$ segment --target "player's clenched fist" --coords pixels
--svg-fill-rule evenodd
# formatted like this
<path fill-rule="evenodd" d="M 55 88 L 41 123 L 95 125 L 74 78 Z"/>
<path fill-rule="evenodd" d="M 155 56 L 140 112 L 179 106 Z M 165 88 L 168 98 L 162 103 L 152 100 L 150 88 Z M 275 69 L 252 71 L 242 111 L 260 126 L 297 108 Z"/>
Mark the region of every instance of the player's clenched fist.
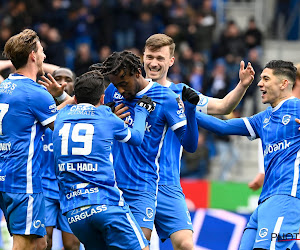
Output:
<path fill-rule="evenodd" d="M 137 103 L 137 105 L 138 105 L 144 108 L 149 112 L 151 112 L 155 110 L 156 103 L 151 99 L 153 98 L 146 96 L 148 95 L 144 95 Z"/>
<path fill-rule="evenodd" d="M 197 105 L 197 104 L 199 101 L 199 97 L 197 93 L 193 90 L 190 88 L 186 88 L 188 87 L 184 86 L 182 92 L 182 99 L 183 101 L 187 101 L 191 103 L 192 104 Z"/>

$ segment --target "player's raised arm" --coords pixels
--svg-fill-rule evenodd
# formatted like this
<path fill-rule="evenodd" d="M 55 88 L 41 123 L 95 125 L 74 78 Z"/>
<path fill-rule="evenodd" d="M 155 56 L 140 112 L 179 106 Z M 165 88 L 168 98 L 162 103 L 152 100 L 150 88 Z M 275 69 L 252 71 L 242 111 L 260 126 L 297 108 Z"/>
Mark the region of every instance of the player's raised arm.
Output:
<path fill-rule="evenodd" d="M 233 110 L 239 103 L 243 97 L 246 92 L 247 89 L 250 85 L 254 79 L 255 72 L 250 62 L 248 62 L 246 69 L 244 61 L 241 61 L 240 65 L 239 76 L 240 80 L 236 87 L 230 92 L 222 99 L 214 98 L 210 98 L 210 100 L 207 107 L 207 113 L 210 114 L 228 114 L 233 111 Z"/>
<path fill-rule="evenodd" d="M 190 88 L 184 87 L 182 93 L 182 98 L 184 103 L 185 113 L 187 119 L 187 123 L 186 125 L 175 130 L 174 131 L 181 144 L 184 148 L 186 151 L 191 152 L 191 153 L 196 151 L 198 143 L 198 130 L 195 113 L 196 111 L 196 106 L 199 101 L 199 97 L 197 93 Z"/>
<path fill-rule="evenodd" d="M 197 124 L 201 127 L 214 133 L 220 135 L 237 135 L 250 136 L 250 134 L 245 123 L 243 118 L 238 118 L 227 120 L 222 120 L 217 118 L 200 112 L 196 112 L 197 122 Z"/>

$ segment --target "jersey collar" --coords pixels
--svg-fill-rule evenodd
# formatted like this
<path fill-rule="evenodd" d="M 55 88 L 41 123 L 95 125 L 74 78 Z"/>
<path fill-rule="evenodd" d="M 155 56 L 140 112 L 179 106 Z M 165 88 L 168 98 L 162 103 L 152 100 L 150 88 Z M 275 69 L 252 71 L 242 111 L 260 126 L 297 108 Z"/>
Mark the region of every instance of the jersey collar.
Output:
<path fill-rule="evenodd" d="M 140 96 L 144 94 L 153 86 L 154 82 L 150 79 L 146 79 L 149 83 L 146 87 L 137 93 L 136 96 Z"/>
<path fill-rule="evenodd" d="M 292 96 L 290 98 L 283 100 L 279 103 L 276 107 L 272 108 L 272 112 L 274 112 L 278 110 L 283 104 L 284 102 L 288 100 L 293 99 L 296 97 Z"/>
<path fill-rule="evenodd" d="M 11 73 L 13 74 L 10 74 L 8 78 L 13 80 L 22 79 L 27 79 L 28 77 L 15 73 Z"/>

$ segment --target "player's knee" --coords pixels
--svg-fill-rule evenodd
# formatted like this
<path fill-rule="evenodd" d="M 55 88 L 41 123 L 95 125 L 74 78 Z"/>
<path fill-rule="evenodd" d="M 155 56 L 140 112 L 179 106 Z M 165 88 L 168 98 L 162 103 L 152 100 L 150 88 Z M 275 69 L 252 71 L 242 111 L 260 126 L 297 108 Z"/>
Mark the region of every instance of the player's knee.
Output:
<path fill-rule="evenodd" d="M 76 238 L 78 237 L 73 236 L 75 237 L 71 237 L 67 239 L 69 240 L 65 240 L 63 246 L 64 244 L 64 249 L 67 250 L 79 250 L 80 248 L 80 241 Z"/>
<path fill-rule="evenodd" d="M 37 245 L 36 249 L 39 250 L 43 250 L 47 249 L 47 241 L 46 237 L 42 237 L 44 238 L 39 238 L 38 237 L 37 242 L 36 246 Z"/>
<path fill-rule="evenodd" d="M 186 240 L 183 240 L 179 242 L 178 241 L 174 248 L 177 250 L 192 250 L 194 249 L 193 242 L 192 242 L 188 239 L 184 239 Z"/>

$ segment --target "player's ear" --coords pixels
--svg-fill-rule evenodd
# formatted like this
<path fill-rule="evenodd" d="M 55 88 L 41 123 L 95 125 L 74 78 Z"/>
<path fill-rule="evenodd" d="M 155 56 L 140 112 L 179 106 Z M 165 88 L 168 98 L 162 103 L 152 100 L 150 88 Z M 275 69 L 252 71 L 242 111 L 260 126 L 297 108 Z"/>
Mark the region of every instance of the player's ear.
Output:
<path fill-rule="evenodd" d="M 30 60 L 35 61 L 36 59 L 36 55 L 34 51 L 32 50 L 30 54 L 29 55 Z"/>
<path fill-rule="evenodd" d="M 142 73 L 140 67 L 136 73 L 136 78 L 140 78 L 139 77 Z"/>
<path fill-rule="evenodd" d="M 74 96 L 74 100 L 77 105 L 78 103 L 76 96 Z"/>
<path fill-rule="evenodd" d="M 287 79 L 283 79 L 280 84 L 280 88 L 283 89 L 287 88 L 289 84 L 289 80 Z"/>
<path fill-rule="evenodd" d="M 175 61 L 175 57 L 173 56 L 170 61 L 169 67 L 173 66 L 173 65 Z"/>
<path fill-rule="evenodd" d="M 103 93 L 100 98 L 100 104 L 103 105 L 104 105 L 104 99 L 105 95 Z"/>

